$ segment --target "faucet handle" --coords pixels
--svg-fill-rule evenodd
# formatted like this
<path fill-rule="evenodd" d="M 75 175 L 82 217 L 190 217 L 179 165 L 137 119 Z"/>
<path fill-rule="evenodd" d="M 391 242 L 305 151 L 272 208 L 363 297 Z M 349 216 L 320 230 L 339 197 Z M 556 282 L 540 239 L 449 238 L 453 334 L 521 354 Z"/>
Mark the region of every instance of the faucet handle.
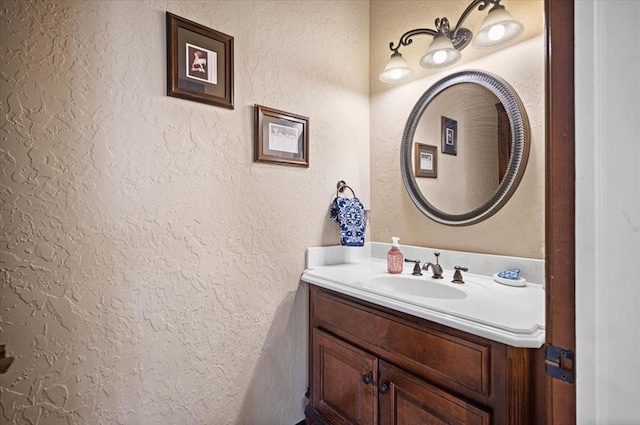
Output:
<path fill-rule="evenodd" d="M 458 266 L 454 266 L 455 271 L 453 277 L 452 283 L 463 284 L 465 283 L 461 272 L 463 271 L 465 272 L 469 271 L 467 267 Z"/>
<path fill-rule="evenodd" d="M 436 258 L 436 265 L 439 265 L 439 260 L 440 252 L 436 252 L 438 251 L 434 252 L 434 254 Z"/>
<path fill-rule="evenodd" d="M 414 260 L 406 259 L 403 261 L 407 262 L 411 262 L 415 263 L 414 268 L 412 274 L 413 275 L 417 276 L 421 276 L 422 274 L 420 264 L 420 260 Z"/>

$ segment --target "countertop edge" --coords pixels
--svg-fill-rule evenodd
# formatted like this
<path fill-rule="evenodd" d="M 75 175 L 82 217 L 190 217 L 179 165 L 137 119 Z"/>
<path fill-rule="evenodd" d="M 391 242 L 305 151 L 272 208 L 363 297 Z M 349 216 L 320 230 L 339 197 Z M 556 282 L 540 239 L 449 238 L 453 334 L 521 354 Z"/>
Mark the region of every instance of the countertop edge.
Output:
<path fill-rule="evenodd" d="M 345 285 L 315 276 L 303 272 L 301 281 L 378 305 L 428 320 L 446 326 L 518 348 L 541 348 L 545 341 L 545 329 L 537 325 L 530 333 L 514 333 L 503 329 L 492 327 L 486 324 L 472 321 L 439 311 L 430 309 L 426 306 L 421 307 L 398 300 Z"/>

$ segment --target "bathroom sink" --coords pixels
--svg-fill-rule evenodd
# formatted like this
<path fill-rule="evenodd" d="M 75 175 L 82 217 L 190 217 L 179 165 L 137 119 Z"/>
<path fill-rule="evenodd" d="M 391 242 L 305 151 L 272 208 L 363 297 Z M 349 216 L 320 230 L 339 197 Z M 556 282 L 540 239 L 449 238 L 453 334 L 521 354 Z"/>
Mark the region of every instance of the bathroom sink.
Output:
<path fill-rule="evenodd" d="M 468 296 L 465 292 L 446 283 L 441 283 L 423 278 L 419 278 L 404 276 L 395 276 L 390 275 L 386 276 L 378 276 L 369 278 L 363 284 L 364 288 L 376 292 L 380 292 L 391 295 L 401 296 L 431 298 L 442 299 L 463 299 Z"/>

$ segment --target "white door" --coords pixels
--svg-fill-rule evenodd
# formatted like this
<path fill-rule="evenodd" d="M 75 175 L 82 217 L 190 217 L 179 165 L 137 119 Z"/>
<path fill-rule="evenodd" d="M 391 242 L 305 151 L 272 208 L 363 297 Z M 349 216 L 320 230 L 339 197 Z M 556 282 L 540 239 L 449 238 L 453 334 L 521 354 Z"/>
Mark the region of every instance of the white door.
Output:
<path fill-rule="evenodd" d="M 599 424 L 640 424 L 640 24 L 640 0 L 575 0 L 576 201 L 576 331 L 577 421 L 578 425 Z"/>

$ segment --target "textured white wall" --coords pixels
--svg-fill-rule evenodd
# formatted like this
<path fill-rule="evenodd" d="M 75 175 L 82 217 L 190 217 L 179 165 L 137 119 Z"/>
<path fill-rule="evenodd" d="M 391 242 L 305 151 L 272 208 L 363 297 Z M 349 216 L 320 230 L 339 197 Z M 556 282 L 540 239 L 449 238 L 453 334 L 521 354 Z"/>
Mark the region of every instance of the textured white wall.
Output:
<path fill-rule="evenodd" d="M 328 221 L 328 208 L 337 180 L 343 178 L 369 205 L 368 2 L 220 1 L 125 1 L 9 2 L 1 3 L 1 105 L 2 341 L 16 360 L 9 372 L 1 377 L 0 422 L 11 424 L 293 424 L 301 419 L 306 387 L 306 290 L 299 285 L 305 247 L 338 243 L 336 225 Z M 165 96 L 165 14 L 166 10 L 235 37 L 235 111 Z M 252 162 L 254 102 L 310 117 L 310 167 L 306 169 Z"/>
<path fill-rule="evenodd" d="M 396 43 L 402 32 L 412 28 L 427 26 L 438 16 L 458 17 L 464 8 L 459 1 L 432 1 L 428 2 L 402 1 L 371 3 L 370 74 L 371 88 L 370 112 L 371 156 L 372 240 L 387 242 L 393 236 L 400 236 L 401 243 L 447 249 L 537 258 L 543 258 L 544 251 L 544 42 L 542 34 L 543 2 L 538 0 L 524 2 L 510 1 L 505 3 L 514 16 L 531 19 L 520 42 L 503 49 L 484 51 L 485 56 L 471 46 L 465 48 L 460 63 L 441 71 L 428 71 L 420 68 L 418 61 L 430 42 L 430 37 L 415 38 L 414 43 L 401 51 L 416 73 L 414 79 L 404 84 L 388 85 L 379 82 L 377 78 L 389 56 L 389 41 Z M 441 225 L 424 216 L 415 206 L 409 197 L 402 181 L 399 165 L 401 137 L 409 113 L 420 96 L 435 82 L 451 73 L 467 69 L 479 69 L 499 75 L 513 87 L 522 100 L 529 117 L 532 135 L 530 155 L 526 171 L 518 189 L 506 205 L 489 219 L 471 226 L 455 227 Z M 516 12 L 519 7 L 528 8 L 519 16 Z M 481 18 L 483 14 L 473 13 L 473 19 Z M 475 28 L 471 19 L 469 27 Z"/>

